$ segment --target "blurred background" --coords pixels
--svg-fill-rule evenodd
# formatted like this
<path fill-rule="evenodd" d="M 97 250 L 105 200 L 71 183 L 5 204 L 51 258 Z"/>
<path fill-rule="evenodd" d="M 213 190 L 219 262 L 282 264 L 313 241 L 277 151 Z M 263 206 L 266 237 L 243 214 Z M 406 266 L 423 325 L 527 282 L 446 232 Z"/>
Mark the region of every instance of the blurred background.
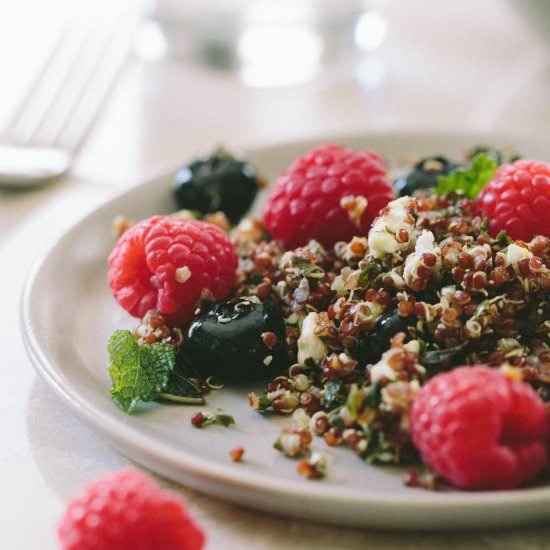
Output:
<path fill-rule="evenodd" d="M 62 127 L 67 146 L 74 154 L 72 175 L 117 186 L 140 182 L 220 143 L 237 146 L 384 127 L 406 127 L 485 130 L 545 134 L 550 120 L 550 56 L 546 45 L 550 40 L 550 3 L 543 0 L 496 0 L 448 2 L 433 0 L 230 0 L 3 0 L 0 6 L 0 128 L 4 128 L 1 141 L 52 142 L 49 127 Z"/>

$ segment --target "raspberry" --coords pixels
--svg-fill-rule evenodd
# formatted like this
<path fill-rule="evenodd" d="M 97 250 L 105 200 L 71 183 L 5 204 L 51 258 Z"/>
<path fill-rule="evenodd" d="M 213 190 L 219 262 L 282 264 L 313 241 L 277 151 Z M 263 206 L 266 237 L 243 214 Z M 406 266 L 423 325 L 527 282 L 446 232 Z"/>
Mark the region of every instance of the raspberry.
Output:
<path fill-rule="evenodd" d="M 189 319 L 203 291 L 209 291 L 216 300 L 224 299 L 234 282 L 238 260 L 233 247 L 226 234 L 216 226 L 205 222 L 161 216 L 154 216 L 132 227 L 122 235 L 109 257 L 109 284 L 115 298 L 121 306 L 133 316 L 142 318 L 148 310 L 155 309 L 173 319 Z"/>
<path fill-rule="evenodd" d="M 547 445 L 548 423 L 543 402 L 530 386 L 521 382 L 514 381 L 499 370 L 479 365 L 472 367 L 459 367 L 448 373 L 437 375 L 424 386 L 416 397 L 411 410 L 411 421 L 413 442 L 422 455 L 423 461 L 444 478 L 459 488 L 493 490 L 514 488 L 533 478 L 547 463 Z"/>
<path fill-rule="evenodd" d="M 87 487 L 69 504 L 59 525 L 58 534 L 62 550 L 158 550 L 199 550 L 204 547 L 205 537 L 202 531 L 188 514 L 184 505 L 179 499 L 164 491 L 150 480 L 135 470 L 129 469 L 121 471 L 108 473 Z"/>
<path fill-rule="evenodd" d="M 393 188 L 387 176 L 383 159 L 374 152 L 349 150 L 337 145 L 321 145 L 296 160 L 277 181 L 273 192 L 266 203 L 263 215 L 265 224 L 274 239 L 283 240 L 288 247 L 297 247 L 314 239 L 328 246 L 338 241 L 349 241 L 355 235 L 366 235 L 373 220 L 379 212 L 394 196 Z M 364 201 L 353 201 L 354 196 L 367 198 L 366 208 Z"/>
<path fill-rule="evenodd" d="M 492 181 L 483 189 L 477 200 L 477 213 L 488 216 L 490 232 L 494 237 L 500 230 L 505 230 L 511 238 L 527 241 L 536 235 L 550 236 L 550 218 L 547 214 L 550 210 L 550 165 L 541 162 L 530 160 L 520 160 L 510 164 L 504 164 L 497 171 Z"/>

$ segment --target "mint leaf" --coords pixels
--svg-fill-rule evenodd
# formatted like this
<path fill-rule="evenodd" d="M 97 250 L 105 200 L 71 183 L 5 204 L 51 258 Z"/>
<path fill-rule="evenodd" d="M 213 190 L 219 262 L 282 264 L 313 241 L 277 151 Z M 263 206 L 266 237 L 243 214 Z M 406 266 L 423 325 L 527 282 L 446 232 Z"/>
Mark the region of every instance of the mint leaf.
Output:
<path fill-rule="evenodd" d="M 204 399 L 200 390 L 197 386 L 182 373 L 180 369 L 176 368 L 171 373 L 167 383 L 160 394 L 159 397 L 166 400 L 189 404 L 204 404 Z"/>
<path fill-rule="evenodd" d="M 109 340 L 108 349 L 110 360 L 109 372 L 112 382 L 111 395 L 113 399 L 121 409 L 128 413 L 132 412 L 140 401 L 145 402 L 155 400 L 168 382 L 169 377 L 175 366 L 176 360 L 176 350 L 172 345 L 156 343 L 149 345 L 138 345 L 131 332 L 119 330 L 114 333 Z"/>
<path fill-rule="evenodd" d="M 443 194 L 455 191 L 461 192 L 469 198 L 475 198 L 490 180 L 494 177 L 498 164 L 495 159 L 483 153 L 478 153 L 473 159 L 470 168 L 457 168 L 449 174 L 445 176 L 439 176 L 437 186 L 434 191 L 439 194 Z"/>

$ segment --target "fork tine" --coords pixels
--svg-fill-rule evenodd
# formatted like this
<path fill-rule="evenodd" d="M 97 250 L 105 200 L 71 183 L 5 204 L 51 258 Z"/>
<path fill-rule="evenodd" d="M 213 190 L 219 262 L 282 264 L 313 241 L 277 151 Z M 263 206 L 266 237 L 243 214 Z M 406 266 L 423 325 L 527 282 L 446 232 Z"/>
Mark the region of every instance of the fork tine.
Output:
<path fill-rule="evenodd" d="M 66 111 L 66 118 L 58 128 L 53 143 L 67 151 L 76 152 L 92 124 L 101 104 L 108 94 L 123 64 L 127 59 L 131 48 L 135 28 L 137 24 L 139 13 L 134 2 L 130 1 L 119 17 L 117 17 L 109 37 L 105 39 L 95 60 L 88 69 L 86 78 L 83 79 L 72 104 Z"/>
<path fill-rule="evenodd" d="M 54 42 L 41 67 L 28 90 L 5 125 L 2 130 L 2 134 L 13 140 L 17 132 L 17 125 L 28 109 L 36 95 L 37 90 L 41 87 L 43 82 L 47 77 L 51 65 L 56 62 L 56 59 L 66 44 L 72 31 L 73 25 L 77 17 L 76 11 L 73 9 L 64 22 L 60 30 L 59 36 Z"/>
<path fill-rule="evenodd" d="M 80 54 L 85 51 L 88 40 L 93 30 L 90 21 L 86 16 L 89 12 L 84 13 L 78 10 L 75 19 L 71 21 L 71 27 L 67 36 L 49 65 L 45 67 L 45 73 L 32 92 L 32 96 L 16 123 L 11 137 L 18 143 L 28 143 L 35 137 L 38 130 L 47 116 L 62 90 L 63 86 L 73 67 L 78 61 Z"/>
<path fill-rule="evenodd" d="M 107 46 L 117 29 L 124 12 L 123 10 L 113 12 L 108 3 L 104 3 L 86 22 L 86 34 L 76 55 L 67 69 L 58 92 L 31 135 L 32 143 L 46 144 L 50 145 L 54 143 L 67 120 L 86 88 L 87 83 L 101 62 Z M 119 6 L 120 2 L 114 5 Z"/>

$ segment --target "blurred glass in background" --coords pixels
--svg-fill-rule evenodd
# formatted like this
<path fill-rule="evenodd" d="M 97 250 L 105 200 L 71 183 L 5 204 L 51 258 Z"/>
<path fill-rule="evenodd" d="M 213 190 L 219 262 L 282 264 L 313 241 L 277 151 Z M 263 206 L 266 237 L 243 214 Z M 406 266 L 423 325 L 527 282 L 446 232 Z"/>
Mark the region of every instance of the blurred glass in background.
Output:
<path fill-rule="evenodd" d="M 146 59 L 158 58 L 167 53 L 188 60 L 192 58 L 214 68 L 237 71 L 243 83 L 252 87 L 269 87 L 289 85 L 307 81 L 317 76 L 325 69 L 336 70 L 339 63 L 355 62 L 365 70 L 365 63 L 384 42 L 387 26 L 384 14 L 385 0 L 227 0 L 223 2 L 212 0 L 189 0 L 184 3 L 173 0 L 155 0 L 147 5 L 148 20 L 143 24 L 138 35 L 137 50 Z M 366 83 L 380 79 L 381 67 L 371 63 Z"/>

